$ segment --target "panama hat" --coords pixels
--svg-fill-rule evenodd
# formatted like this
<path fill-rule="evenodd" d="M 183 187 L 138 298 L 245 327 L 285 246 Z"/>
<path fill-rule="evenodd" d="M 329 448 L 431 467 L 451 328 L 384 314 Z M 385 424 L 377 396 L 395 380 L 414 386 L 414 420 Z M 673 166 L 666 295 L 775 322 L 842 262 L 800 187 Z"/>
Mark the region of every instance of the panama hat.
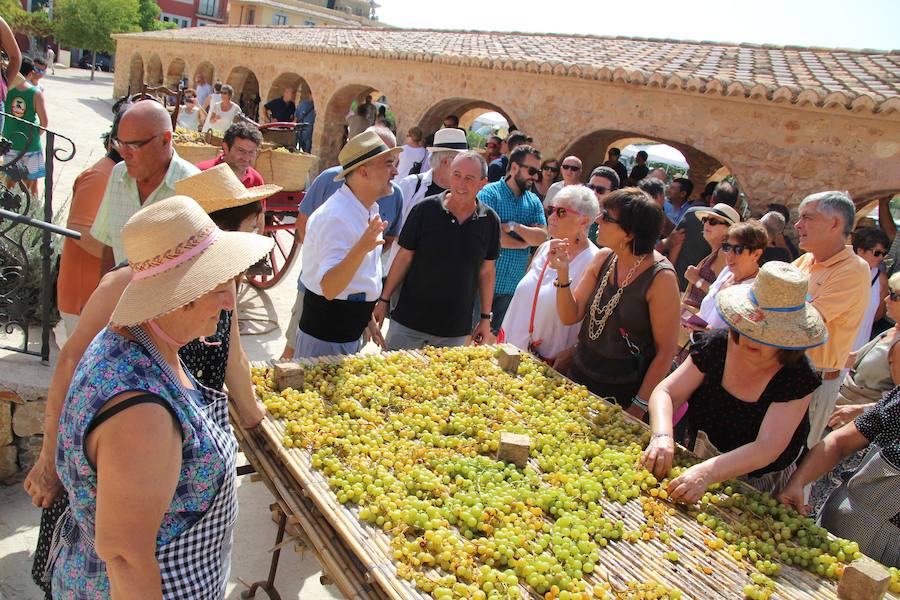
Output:
<path fill-rule="evenodd" d="M 264 257 L 273 247 L 274 239 L 250 233 L 221 231 L 196 201 L 186 196 L 174 196 L 145 207 L 132 216 L 122 229 L 122 240 L 125 252 L 134 275 L 122 295 L 111 317 L 111 323 L 123 326 L 135 325 L 161 316 L 186 305 L 240 274 Z"/>
<path fill-rule="evenodd" d="M 732 225 L 736 223 L 741 222 L 741 218 L 739 214 L 734 208 L 727 204 L 722 203 L 718 203 L 713 206 L 714 207 L 695 210 L 695 215 L 697 219 L 701 219 L 705 217 L 711 217 L 724 220 Z"/>
<path fill-rule="evenodd" d="M 273 184 L 267 184 L 250 188 L 246 188 L 227 164 L 223 163 L 199 173 L 176 182 L 175 187 L 176 194 L 191 197 L 208 213 L 244 205 L 269 197 L 281 191 L 283 187 Z"/>
<path fill-rule="evenodd" d="M 801 350 L 821 345 L 827 340 L 827 331 L 824 320 L 818 310 L 806 300 L 808 285 L 808 276 L 792 265 L 778 261 L 764 263 L 752 285 L 735 285 L 719 292 L 716 297 L 717 310 L 725 322 L 740 334 L 758 343 L 790 350 Z"/>
<path fill-rule="evenodd" d="M 434 136 L 433 145 L 426 148 L 428 152 L 449 151 L 463 152 L 469 150 L 466 134 L 462 129 L 455 128 L 444 128 L 437 131 Z"/>
<path fill-rule="evenodd" d="M 340 152 L 338 157 L 342 170 L 335 176 L 334 181 L 341 181 L 348 174 L 360 166 L 374 159 L 387 153 L 399 153 L 403 150 L 399 147 L 389 148 L 375 131 L 367 130 L 350 139 Z"/>

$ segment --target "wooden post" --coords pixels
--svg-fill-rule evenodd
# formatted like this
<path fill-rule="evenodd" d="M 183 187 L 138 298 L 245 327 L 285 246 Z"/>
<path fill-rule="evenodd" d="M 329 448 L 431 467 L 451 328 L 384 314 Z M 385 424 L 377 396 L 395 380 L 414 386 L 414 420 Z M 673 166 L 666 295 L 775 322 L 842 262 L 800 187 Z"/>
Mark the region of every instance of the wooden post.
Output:
<path fill-rule="evenodd" d="M 281 391 L 287 388 L 302 389 L 305 382 L 305 373 L 304 369 L 300 364 L 293 362 L 273 362 L 276 388 Z"/>
<path fill-rule="evenodd" d="M 888 589 L 890 581 L 890 574 L 882 565 L 868 558 L 864 557 L 854 561 L 846 567 L 839 583 L 837 592 L 840 599 L 847 600 L 879 600 L 883 598 Z"/>
<path fill-rule="evenodd" d="M 505 432 L 501 432 L 497 456 L 498 460 L 509 462 L 514 464 L 520 468 L 525 468 L 530 454 L 530 440 L 529 436 L 525 435 Z"/>
<path fill-rule="evenodd" d="M 509 345 L 504 345 L 499 347 L 498 346 L 497 355 L 498 363 L 504 371 L 512 375 L 517 375 L 522 356 L 519 350 L 513 346 Z"/>

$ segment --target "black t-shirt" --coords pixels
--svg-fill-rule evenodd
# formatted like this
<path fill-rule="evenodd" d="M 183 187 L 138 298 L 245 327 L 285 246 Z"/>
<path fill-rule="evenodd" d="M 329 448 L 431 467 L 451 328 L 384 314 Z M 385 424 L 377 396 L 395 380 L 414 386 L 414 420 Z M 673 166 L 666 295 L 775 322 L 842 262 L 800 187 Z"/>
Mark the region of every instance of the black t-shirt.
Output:
<path fill-rule="evenodd" d="M 634 182 L 638 182 L 646 177 L 649 173 L 649 169 L 646 164 L 642 165 L 636 164 L 631 171 L 630 177 L 630 181 Z"/>
<path fill-rule="evenodd" d="M 822 381 L 805 355 L 797 364 L 784 366 L 772 377 L 757 402 L 746 402 L 736 398 L 722 387 L 722 379 L 725 363 L 729 332 L 727 327 L 697 337 L 697 341 L 691 344 L 690 354 L 694 364 L 704 375 L 704 380 L 691 396 L 687 413 L 692 431 L 703 430 L 719 451 L 723 454 L 755 441 L 769 406 L 773 403 L 793 401 L 807 396 L 820 386 Z M 786 448 L 773 463 L 750 474 L 753 478 L 784 469 L 797 459 L 810 431 L 808 417 L 805 413 Z"/>
<path fill-rule="evenodd" d="M 443 337 L 456 337 L 471 334 L 474 303 L 479 287 L 479 272 L 484 260 L 497 260 L 500 250 L 500 221 L 494 210 L 479 201 L 472 215 L 464 223 L 458 223 L 453 214 L 443 206 L 445 194 L 428 197 L 412 208 L 399 236 L 399 246 L 415 252 L 401 290 L 397 306 L 391 318 L 405 326 L 417 331 Z"/>
<path fill-rule="evenodd" d="M 271 112 L 274 119 L 278 122 L 290 122 L 294 116 L 295 106 L 294 102 L 289 101 L 287 102 L 282 98 L 276 98 L 265 104 L 265 108 Z"/>
<path fill-rule="evenodd" d="M 440 194 L 446 190 L 444 188 L 432 181 L 432 182 L 427 189 L 423 198 L 426 198 Z"/>
<path fill-rule="evenodd" d="M 772 261 L 793 262 L 789 252 L 784 248 L 772 246 L 767 246 L 764 250 L 758 263 L 762 265 L 768 262 Z"/>

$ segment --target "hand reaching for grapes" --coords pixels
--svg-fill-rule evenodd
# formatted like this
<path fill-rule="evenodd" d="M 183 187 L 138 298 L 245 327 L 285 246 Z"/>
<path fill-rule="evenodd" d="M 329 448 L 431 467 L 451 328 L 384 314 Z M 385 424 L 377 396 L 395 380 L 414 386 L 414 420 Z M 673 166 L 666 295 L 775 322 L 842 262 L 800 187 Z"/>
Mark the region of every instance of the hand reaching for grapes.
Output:
<path fill-rule="evenodd" d="M 675 445 L 671 436 L 665 436 L 661 435 L 652 438 L 642 456 L 641 463 L 643 467 L 650 471 L 660 480 L 666 477 L 673 464 L 675 449 Z"/>
<path fill-rule="evenodd" d="M 808 515 L 812 507 L 804 502 L 804 496 L 803 487 L 798 480 L 796 481 L 792 478 L 781 492 L 777 495 L 777 499 L 784 505 L 794 509 L 799 513 L 804 516 Z"/>
<path fill-rule="evenodd" d="M 697 502 L 707 490 L 709 485 L 714 482 L 709 480 L 709 476 L 704 462 L 693 466 L 670 482 L 667 491 L 671 500 L 684 503 L 691 504 Z"/>

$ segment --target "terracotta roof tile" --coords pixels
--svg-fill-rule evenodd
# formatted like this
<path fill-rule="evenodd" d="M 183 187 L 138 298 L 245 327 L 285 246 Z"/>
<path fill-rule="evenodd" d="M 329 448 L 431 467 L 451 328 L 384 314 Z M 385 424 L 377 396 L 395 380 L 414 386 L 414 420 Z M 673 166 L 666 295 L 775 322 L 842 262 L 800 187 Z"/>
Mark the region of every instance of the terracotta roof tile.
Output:
<path fill-rule="evenodd" d="M 205 26 L 207 27 L 117 35 L 116 38 L 157 39 L 286 49 L 481 66 L 485 68 L 557 73 L 574 77 L 603 79 L 693 89 L 701 93 L 721 86 L 721 94 L 771 98 L 776 89 L 783 88 L 794 103 L 805 90 L 802 104 L 851 107 L 860 96 L 867 96 L 874 102 L 856 102 L 857 107 L 871 106 L 876 113 L 886 101 L 900 97 L 900 51 L 855 50 L 631 38 L 543 34 L 321 27 L 307 28 L 251 26 Z M 884 112 L 897 112 L 898 101 L 887 103 Z M 662 74 L 666 83 L 649 82 L 653 73 Z M 750 91 L 759 84 L 764 87 Z"/>

